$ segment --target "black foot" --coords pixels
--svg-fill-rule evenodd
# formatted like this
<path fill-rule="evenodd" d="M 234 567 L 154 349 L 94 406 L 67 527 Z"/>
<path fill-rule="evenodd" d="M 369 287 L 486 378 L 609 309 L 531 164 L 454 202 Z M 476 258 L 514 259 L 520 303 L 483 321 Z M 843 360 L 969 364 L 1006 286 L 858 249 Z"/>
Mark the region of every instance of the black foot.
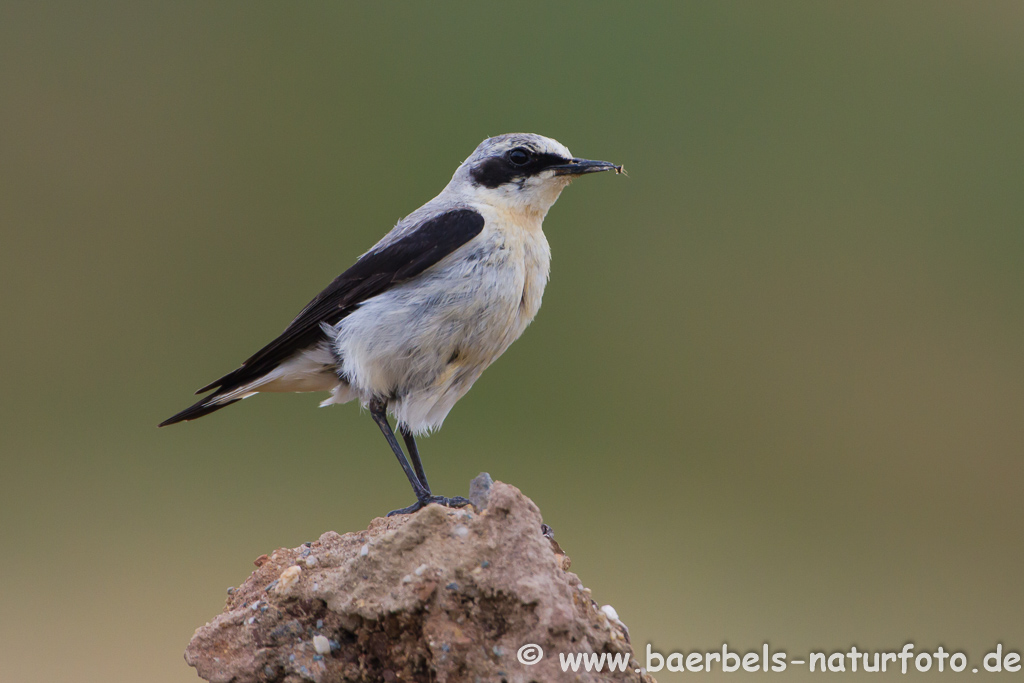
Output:
<path fill-rule="evenodd" d="M 448 498 L 441 496 L 428 496 L 405 508 L 394 510 L 388 513 L 388 517 L 397 515 L 414 513 L 429 504 L 436 503 L 447 507 L 460 508 L 470 504 L 469 500 L 463 497 L 459 496 Z"/>

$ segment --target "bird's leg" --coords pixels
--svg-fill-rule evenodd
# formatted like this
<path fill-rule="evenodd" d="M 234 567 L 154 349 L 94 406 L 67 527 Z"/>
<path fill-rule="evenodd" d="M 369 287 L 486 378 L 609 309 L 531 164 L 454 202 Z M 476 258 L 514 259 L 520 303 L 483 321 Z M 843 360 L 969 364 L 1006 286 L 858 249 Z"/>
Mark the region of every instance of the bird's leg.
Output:
<path fill-rule="evenodd" d="M 407 452 L 420 482 L 426 490 L 431 502 L 437 502 L 449 507 L 461 507 L 469 504 L 469 500 L 460 496 L 449 498 L 438 496 L 433 496 L 429 484 L 425 475 L 415 439 L 411 431 L 403 425 L 399 425 L 399 432 L 402 436 L 405 443 Z"/>
<path fill-rule="evenodd" d="M 412 432 L 403 425 L 399 424 L 399 432 L 402 436 L 410 459 L 420 482 L 426 490 L 428 494 L 431 494 L 431 490 L 423 469 L 416 442 Z"/>
<path fill-rule="evenodd" d="M 430 491 L 425 488 L 410 465 L 397 440 L 388 421 L 386 410 L 387 403 L 373 398 L 369 404 L 370 413 L 385 437 L 398 460 L 410 483 L 418 500 L 430 497 Z"/>
<path fill-rule="evenodd" d="M 438 503 L 446 507 L 459 508 L 469 504 L 468 500 L 459 496 L 452 498 L 445 498 L 441 496 L 432 496 L 426 484 L 427 477 L 423 472 L 423 465 L 420 461 L 420 455 L 414 440 L 409 453 L 415 454 L 416 472 L 409 463 L 398 442 L 387 420 L 387 402 L 376 398 L 370 401 L 370 414 L 388 442 L 394 455 L 413 488 L 413 492 L 416 496 L 416 503 L 406 508 L 389 512 L 387 516 L 408 514 L 433 503 Z M 406 435 L 406 430 L 399 428 L 403 437 L 407 438 L 407 444 L 413 438 L 412 434 Z"/>
<path fill-rule="evenodd" d="M 381 430 L 397 458 L 410 483 L 418 501 L 409 507 L 391 511 L 387 516 L 412 513 L 431 503 L 437 503 L 449 507 L 460 507 L 470 504 L 468 500 L 462 497 L 447 498 L 440 496 L 433 496 L 417 476 L 402 450 L 388 421 L 386 411 L 387 404 L 383 401 L 376 399 L 370 401 L 369 406 L 371 416 Z M 418 471 L 422 474 L 422 466 L 419 461 L 417 452 Z"/>

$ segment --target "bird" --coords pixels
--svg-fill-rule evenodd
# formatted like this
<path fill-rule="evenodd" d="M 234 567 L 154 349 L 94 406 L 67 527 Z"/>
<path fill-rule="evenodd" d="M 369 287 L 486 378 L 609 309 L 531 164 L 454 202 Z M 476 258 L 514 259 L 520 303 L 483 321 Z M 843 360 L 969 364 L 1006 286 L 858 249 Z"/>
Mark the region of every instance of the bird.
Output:
<path fill-rule="evenodd" d="M 321 406 L 358 401 L 378 426 L 411 485 L 417 502 L 388 514 L 411 514 L 431 503 L 458 508 L 470 503 L 466 498 L 433 495 L 425 474 L 415 438 L 439 429 L 451 409 L 481 375 L 523 332 L 536 316 L 549 275 L 551 252 L 541 224 L 564 188 L 579 176 L 604 171 L 624 172 L 622 165 L 574 157 L 566 147 L 552 138 L 527 133 L 511 133 L 485 139 L 457 169 L 441 193 L 405 217 L 301 310 L 283 332 L 234 370 L 198 390 L 195 394 L 212 393 L 161 423 L 161 427 L 202 417 L 260 392 L 331 392 Z M 406 445 L 408 459 L 397 441 L 389 416 Z"/>

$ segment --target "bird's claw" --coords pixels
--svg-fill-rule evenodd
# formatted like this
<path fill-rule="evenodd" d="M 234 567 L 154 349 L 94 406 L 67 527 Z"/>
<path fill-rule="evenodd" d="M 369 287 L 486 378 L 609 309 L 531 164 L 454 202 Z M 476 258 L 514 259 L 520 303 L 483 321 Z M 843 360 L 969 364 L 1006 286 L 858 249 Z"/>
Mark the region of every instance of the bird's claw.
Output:
<path fill-rule="evenodd" d="M 441 496 L 435 496 L 431 495 L 420 499 L 414 504 L 405 508 L 394 510 L 387 514 L 388 517 L 398 515 L 414 513 L 429 504 L 434 503 L 447 507 L 456 508 L 460 508 L 470 504 L 470 501 L 466 498 L 459 496 L 449 498 Z"/>

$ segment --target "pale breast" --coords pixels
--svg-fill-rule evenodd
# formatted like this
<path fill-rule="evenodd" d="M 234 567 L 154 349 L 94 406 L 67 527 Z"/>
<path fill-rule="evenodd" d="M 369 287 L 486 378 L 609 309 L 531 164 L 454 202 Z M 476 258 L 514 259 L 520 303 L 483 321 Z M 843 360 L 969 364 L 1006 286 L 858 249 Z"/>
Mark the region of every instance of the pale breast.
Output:
<path fill-rule="evenodd" d="M 496 336 L 499 340 L 500 353 L 519 337 L 538 312 L 549 274 L 550 264 L 550 247 L 541 229 L 541 216 L 491 210 L 484 235 L 491 244 L 496 274 L 495 281 L 502 290 L 500 295 L 503 320 L 494 320 Z"/>

